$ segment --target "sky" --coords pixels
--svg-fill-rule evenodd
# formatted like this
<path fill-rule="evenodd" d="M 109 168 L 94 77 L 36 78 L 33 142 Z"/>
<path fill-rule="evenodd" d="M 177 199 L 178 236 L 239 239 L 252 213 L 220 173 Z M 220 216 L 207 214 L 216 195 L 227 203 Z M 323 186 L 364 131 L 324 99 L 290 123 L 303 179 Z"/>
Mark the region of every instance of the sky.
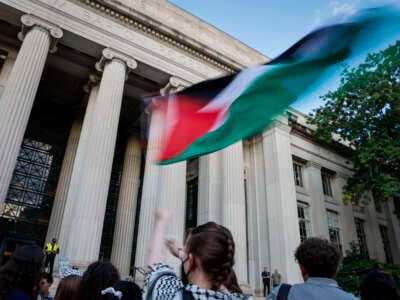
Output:
<path fill-rule="evenodd" d="M 311 31 L 334 19 L 354 14 L 359 9 L 379 6 L 392 3 L 394 1 L 380 0 L 254 0 L 169 0 L 174 4 L 205 21 L 209 23 L 267 56 L 273 58 L 281 53 Z M 335 90 L 339 83 L 341 70 L 337 69 L 326 80 L 303 95 L 292 107 L 308 114 L 312 109 L 324 104 L 318 97 L 331 90 Z"/>

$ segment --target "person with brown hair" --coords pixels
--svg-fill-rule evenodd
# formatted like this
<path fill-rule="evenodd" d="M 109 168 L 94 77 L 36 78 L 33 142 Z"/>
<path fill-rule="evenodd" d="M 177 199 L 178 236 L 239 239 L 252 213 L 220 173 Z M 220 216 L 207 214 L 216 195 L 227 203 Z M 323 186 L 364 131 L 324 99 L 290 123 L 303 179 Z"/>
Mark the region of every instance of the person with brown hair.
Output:
<path fill-rule="evenodd" d="M 396 284 L 395 280 L 390 274 L 380 270 L 373 270 L 366 274 L 361 281 L 360 286 L 360 294 L 361 300 L 400 300 L 400 291 Z"/>
<path fill-rule="evenodd" d="M 21 247 L 17 247 L 11 258 L 5 265 L 0 268 L 0 299 L 9 300 L 36 300 L 38 292 L 38 287 L 41 273 L 40 273 L 43 263 L 44 256 L 41 249 L 36 246 L 23 246 Z"/>
<path fill-rule="evenodd" d="M 98 261 L 89 265 L 87 269 L 84 273 L 82 277 L 78 288 L 77 299 L 80 300 L 88 300 L 86 299 L 95 300 L 112 299 L 112 297 L 106 297 L 109 295 L 109 291 L 114 291 L 113 285 L 120 280 L 120 276 L 118 271 L 114 265 L 109 262 L 102 262 Z"/>
<path fill-rule="evenodd" d="M 241 294 L 241 290 L 237 282 L 236 276 L 233 270 L 235 250 L 235 244 L 232 235 L 228 229 L 213 222 L 209 222 L 195 228 L 189 233 L 184 247 L 179 247 L 178 241 L 172 240 L 164 241 L 165 231 L 169 220 L 169 216 L 168 212 L 162 209 L 158 209 L 156 213 L 156 220 L 153 238 L 149 250 L 148 262 L 149 270 L 143 291 L 143 299 L 155 299 L 159 300 L 180 299 L 223 299 L 227 300 L 252 299 Z M 182 280 L 178 279 L 175 272 L 171 268 L 165 264 L 165 256 L 164 251 L 165 243 L 172 253 L 182 261 Z M 187 279 L 187 285 L 185 281 L 185 276 Z"/>
<path fill-rule="evenodd" d="M 325 239 L 315 237 L 311 237 L 304 240 L 297 248 L 295 252 L 295 258 L 299 266 L 303 278 L 305 282 L 301 284 L 296 284 L 292 286 L 285 284 L 276 287 L 267 298 L 269 300 L 283 299 L 294 300 L 301 300 L 305 299 L 310 300 L 357 300 L 357 298 L 351 294 L 341 290 L 334 278 L 335 278 L 341 258 L 341 253 L 337 245 Z"/>
<path fill-rule="evenodd" d="M 76 300 L 77 298 L 78 287 L 81 279 L 81 276 L 77 275 L 70 275 L 65 277 L 60 281 L 55 294 L 54 300 Z"/>
<path fill-rule="evenodd" d="M 53 300 L 53 298 L 51 294 L 50 293 L 50 288 L 53 283 L 53 277 L 51 274 L 47 273 L 42 273 L 40 280 L 39 287 L 39 293 L 37 299 L 38 300 Z"/>

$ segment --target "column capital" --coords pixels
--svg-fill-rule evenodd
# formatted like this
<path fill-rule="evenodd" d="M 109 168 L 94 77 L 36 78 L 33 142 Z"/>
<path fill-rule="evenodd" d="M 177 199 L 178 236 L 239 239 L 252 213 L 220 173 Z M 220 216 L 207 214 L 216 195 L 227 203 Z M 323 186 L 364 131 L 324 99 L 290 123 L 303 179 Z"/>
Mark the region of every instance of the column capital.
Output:
<path fill-rule="evenodd" d="M 88 82 L 84 85 L 83 89 L 85 92 L 86 93 L 90 93 L 91 90 L 93 86 L 96 86 L 100 81 L 100 76 L 92 72 L 91 72 L 88 77 Z"/>
<path fill-rule="evenodd" d="M 128 69 L 127 74 L 131 70 L 136 69 L 137 65 L 137 63 L 135 59 L 130 56 L 111 48 L 104 48 L 102 52 L 102 56 L 100 59 L 95 65 L 96 70 L 100 72 L 103 72 L 105 64 L 107 61 L 111 61 L 115 59 L 121 61 L 126 65 Z"/>
<path fill-rule="evenodd" d="M 18 35 L 18 40 L 23 41 L 26 35 L 30 30 L 36 26 L 40 28 L 44 29 L 49 32 L 51 38 L 51 42 L 49 52 L 53 53 L 57 51 L 57 43 L 59 39 L 63 36 L 63 32 L 61 28 L 55 24 L 49 22 L 33 15 L 26 14 L 21 17 L 22 28 Z"/>
<path fill-rule="evenodd" d="M 160 93 L 161 95 L 165 95 L 170 92 L 177 92 L 189 86 L 191 83 L 179 77 L 175 76 L 171 76 L 169 79 L 169 80 L 165 87 L 160 89 Z"/>

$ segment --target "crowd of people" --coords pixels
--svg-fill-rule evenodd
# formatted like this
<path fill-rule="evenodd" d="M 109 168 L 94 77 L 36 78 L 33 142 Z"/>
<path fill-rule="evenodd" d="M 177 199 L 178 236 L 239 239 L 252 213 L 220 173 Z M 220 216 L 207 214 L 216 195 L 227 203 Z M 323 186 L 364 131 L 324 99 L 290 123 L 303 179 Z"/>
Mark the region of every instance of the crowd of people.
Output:
<path fill-rule="evenodd" d="M 159 208 L 156 213 L 156 221 L 147 259 L 148 268 L 145 282 L 142 290 L 134 282 L 121 280 L 118 270 L 109 262 L 94 262 L 82 273 L 73 270 L 64 273 L 57 287 L 53 300 L 113 300 L 137 299 L 152 300 L 232 300 L 251 299 L 253 297 L 243 294 L 234 270 L 235 242 L 229 229 L 214 222 L 209 222 L 195 228 L 188 233 L 184 245 L 175 239 L 166 239 L 166 231 L 169 221 L 169 212 Z M 308 238 L 299 245 L 295 252 L 295 257 L 305 283 L 291 285 L 283 283 L 282 276 L 276 268 L 271 274 L 266 267 L 261 275 L 264 286 L 264 296 L 269 300 L 287 300 L 340 299 L 347 300 L 358 299 L 353 295 L 342 290 L 334 279 L 341 259 L 341 253 L 338 248 L 327 240 L 319 238 Z M 52 300 L 49 290 L 53 282 L 51 274 L 43 273 L 45 254 L 38 246 L 23 246 L 17 248 L 8 262 L 0 268 L 0 300 Z M 360 296 L 362 300 L 400 300 L 400 294 L 395 282 L 389 274 L 375 269 L 364 277 L 360 286 Z M 165 255 L 166 247 L 181 263 L 181 279 L 176 272 L 166 264 Z"/>

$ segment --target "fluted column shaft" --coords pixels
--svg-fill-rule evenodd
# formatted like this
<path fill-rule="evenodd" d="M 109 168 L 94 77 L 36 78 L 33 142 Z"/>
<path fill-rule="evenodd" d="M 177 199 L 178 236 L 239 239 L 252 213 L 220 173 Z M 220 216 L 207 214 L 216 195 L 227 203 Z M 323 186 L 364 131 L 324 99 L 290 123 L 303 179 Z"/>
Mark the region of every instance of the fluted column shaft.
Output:
<path fill-rule="evenodd" d="M 231 231 L 235 241 L 235 271 L 240 284 L 244 285 L 248 285 L 247 254 L 247 239 L 246 208 L 246 204 L 244 186 L 243 146 L 241 141 L 221 151 L 222 153 L 222 162 L 223 184 L 222 197 L 223 205 L 223 209 L 222 213 L 223 217 L 223 225 L 227 227 Z"/>
<path fill-rule="evenodd" d="M 288 125 L 279 123 L 263 134 L 263 145 L 265 166 L 266 188 L 268 222 L 270 257 L 270 269 L 278 268 L 283 277 L 283 281 L 292 283 L 301 282 L 301 275 L 297 266 L 293 258 L 293 254 L 300 241 L 299 227 L 298 223 L 296 193 L 295 188 L 292 161 L 292 156 L 290 146 L 290 128 Z"/>
<path fill-rule="evenodd" d="M 28 31 L 24 37 L 23 42 L 10 75 L 6 86 L 0 99 L 0 212 L 3 208 L 4 202 L 15 165 L 33 104 L 46 60 L 51 44 L 51 37 L 49 29 L 45 28 L 41 25 L 35 25 L 36 20 L 29 17 L 22 16 L 22 20 L 24 23 L 28 17 L 30 23 L 26 24 L 33 27 Z M 63 35 L 60 29 L 58 32 L 60 37 Z"/>
<path fill-rule="evenodd" d="M 2 66 L 0 74 L 0 97 L 2 95 L 6 85 L 11 72 L 14 65 L 17 53 L 11 52 L 12 53 L 8 53 L 6 58 Z"/>
<path fill-rule="evenodd" d="M 125 154 L 123 170 L 119 195 L 116 217 L 111 257 L 111 261 L 117 268 L 122 276 L 126 276 L 129 275 L 131 255 L 134 231 L 136 211 L 137 201 L 137 196 L 140 180 L 141 148 L 139 137 L 135 135 L 130 135 L 127 144 Z"/>
<path fill-rule="evenodd" d="M 72 263 L 81 267 L 85 267 L 92 261 L 98 259 L 109 185 L 118 127 L 124 85 L 126 74 L 126 63 L 118 57 L 112 57 L 105 65 L 92 117 L 87 143 L 82 175 L 80 179 L 81 183 L 75 200 L 76 204 L 73 213 L 68 242 L 65 246 L 66 250 L 66 255 Z"/>
<path fill-rule="evenodd" d="M 58 182 L 50 219 L 45 241 L 46 242 L 50 241 L 54 237 L 58 239 L 59 237 L 62 221 L 70 183 L 75 158 L 82 127 L 82 119 L 78 118 L 74 120 L 71 128 L 65 152 Z"/>
<path fill-rule="evenodd" d="M 312 236 L 322 237 L 325 238 L 329 238 L 329 234 L 327 216 L 326 208 L 325 203 L 325 198 L 323 190 L 321 172 L 321 166 L 316 163 L 312 162 L 308 162 L 306 170 L 308 175 L 308 179 L 310 190 L 310 194 L 312 202 L 311 207 L 312 234 Z"/>
<path fill-rule="evenodd" d="M 261 135 L 257 136 L 245 145 L 244 152 L 245 174 L 247 194 L 247 221 L 248 225 L 247 234 L 249 279 L 250 288 L 255 291 L 261 291 L 262 285 L 260 278 L 260 272 L 265 266 L 269 267 L 269 256 L 267 210 L 266 203 L 265 178 L 265 169 Z"/>
<path fill-rule="evenodd" d="M 149 141 L 147 149 L 144 174 L 142 191 L 140 212 L 138 234 L 136 246 L 135 265 L 137 267 L 146 267 L 146 261 L 149 244 L 153 232 L 154 222 L 154 213 L 158 203 L 158 199 L 161 193 L 161 166 L 154 164 L 153 162 L 158 149 L 160 141 L 156 139 L 158 130 L 157 126 L 162 124 L 162 118 L 160 114 L 156 112 L 152 112 L 149 131 Z M 143 278 L 138 278 L 139 282 L 145 279 Z"/>
<path fill-rule="evenodd" d="M 82 174 L 84 171 L 85 158 L 87 154 L 87 147 L 89 139 L 89 134 L 92 123 L 92 118 L 96 102 L 99 89 L 99 85 L 96 85 L 91 88 L 86 108 L 80 136 L 78 146 L 77 148 L 70 180 L 67 190 L 66 201 L 63 212 L 59 237 L 59 242 L 61 254 L 66 255 L 66 245 L 68 245 L 68 241 L 72 219 L 72 218 L 76 204 L 76 198 L 79 192 L 79 187 L 81 182 Z"/>
<path fill-rule="evenodd" d="M 198 224 L 202 224 L 209 221 L 213 221 L 218 223 L 222 223 L 222 203 L 221 199 L 222 191 L 222 176 L 221 155 L 221 151 L 220 151 L 200 157 L 199 160 L 198 194 L 198 217 L 197 215 Z"/>
<path fill-rule="evenodd" d="M 146 262 L 150 240 L 153 233 L 154 221 L 154 211 L 157 206 L 165 208 L 171 213 L 171 223 L 167 230 L 167 235 L 183 241 L 184 235 L 186 201 L 186 161 L 163 166 L 155 165 L 154 162 L 155 156 L 160 147 L 159 128 L 165 125 L 162 114 L 154 110 L 151 117 L 149 136 L 149 143 L 147 149 L 142 195 L 136 253 L 135 262 L 135 267 L 146 267 Z M 166 87 L 160 91 L 162 94 L 166 92 L 176 91 L 188 84 L 184 81 L 175 77 L 171 77 Z M 180 262 L 168 253 L 166 257 L 167 263 L 174 268 L 177 273 L 180 271 L 179 266 Z M 137 280 L 141 282 L 144 278 L 138 276 Z"/>
<path fill-rule="evenodd" d="M 183 161 L 169 165 L 161 166 L 162 175 L 161 186 L 162 192 L 159 198 L 159 206 L 167 209 L 171 215 L 170 225 L 167 232 L 168 236 L 176 238 L 178 240 L 183 241 L 185 228 L 186 204 L 186 171 L 187 165 L 186 161 Z M 167 253 L 166 260 L 167 264 L 174 268 L 179 274 L 180 270 L 180 265 L 182 263 L 168 252 Z"/>

